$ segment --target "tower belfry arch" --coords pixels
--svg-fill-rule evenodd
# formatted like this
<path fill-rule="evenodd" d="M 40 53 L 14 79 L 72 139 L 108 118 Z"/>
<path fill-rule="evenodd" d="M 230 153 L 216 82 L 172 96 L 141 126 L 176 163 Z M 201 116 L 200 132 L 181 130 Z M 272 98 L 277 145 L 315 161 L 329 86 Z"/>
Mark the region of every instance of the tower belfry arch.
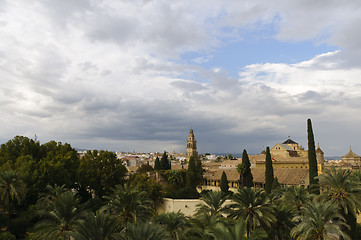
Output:
<path fill-rule="evenodd" d="M 191 127 L 187 141 L 187 145 L 186 154 L 187 159 L 189 160 L 190 157 L 192 157 L 196 158 L 198 156 L 197 147 L 197 143 L 195 139 L 194 133 L 192 128 Z"/>

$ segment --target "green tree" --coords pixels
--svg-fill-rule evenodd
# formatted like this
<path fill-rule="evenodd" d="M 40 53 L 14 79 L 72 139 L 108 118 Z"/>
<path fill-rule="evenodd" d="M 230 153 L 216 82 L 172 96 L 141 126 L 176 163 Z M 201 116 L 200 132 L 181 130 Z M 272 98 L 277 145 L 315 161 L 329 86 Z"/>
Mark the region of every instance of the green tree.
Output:
<path fill-rule="evenodd" d="M 193 158 L 195 157 L 191 156 L 188 163 L 188 169 L 186 173 L 186 183 L 187 187 L 194 189 L 199 185 L 202 183 L 203 177 L 203 170 L 201 162 L 198 158 Z"/>
<path fill-rule="evenodd" d="M 179 189 L 184 186 L 184 182 L 183 173 L 184 173 L 183 171 L 175 170 L 167 170 L 164 174 L 165 177 L 167 181 L 168 185 L 171 190 L 172 191 L 176 191 L 174 190 Z"/>
<path fill-rule="evenodd" d="M 70 233 L 75 231 L 75 226 L 80 222 L 83 212 L 79 206 L 80 200 L 70 191 L 66 191 L 55 198 L 53 201 L 49 202 L 51 204 L 50 209 L 43 209 L 39 205 L 39 214 L 45 219 L 37 223 L 36 228 L 38 235 L 46 239 L 70 239 Z"/>
<path fill-rule="evenodd" d="M 195 165 L 196 179 L 197 185 L 201 185 L 203 180 L 203 173 L 204 171 L 202 165 L 201 159 L 197 156 L 195 159 Z"/>
<path fill-rule="evenodd" d="M 6 206 L 4 206 L 7 212 L 8 218 L 7 229 L 9 229 L 11 222 L 11 216 L 12 210 L 14 206 L 14 201 L 15 201 L 19 204 L 24 197 L 26 193 L 26 187 L 24 183 L 22 182 L 21 177 L 16 171 L 11 170 L 9 171 L 4 171 L 0 172 L 0 198 L 2 202 Z"/>
<path fill-rule="evenodd" d="M 138 173 L 131 175 L 129 180 L 128 183 L 131 188 L 136 188 L 140 191 L 144 191 L 146 194 L 146 198 L 148 198 L 152 201 L 153 205 L 153 209 L 155 210 L 157 206 L 162 200 L 164 195 L 162 185 L 148 176 L 147 174 L 143 173 Z"/>
<path fill-rule="evenodd" d="M 107 151 L 99 151 L 95 150 L 93 151 L 89 151 L 80 159 L 80 163 L 78 171 L 78 181 L 80 185 L 80 192 L 89 192 L 89 190 L 94 191 L 96 195 L 100 197 L 107 194 L 111 193 L 111 189 L 117 185 L 125 183 L 124 177 L 127 170 L 123 164 L 122 160 L 118 159 L 115 153 Z"/>
<path fill-rule="evenodd" d="M 307 204 L 302 208 L 302 215 L 297 216 L 292 220 L 298 224 L 293 228 L 291 232 L 291 236 L 297 239 L 304 240 L 321 240 L 338 239 L 341 237 L 346 240 L 351 238 L 342 230 L 341 226 L 347 227 L 342 216 L 337 213 L 337 206 L 330 202 L 322 203 L 314 201 Z"/>
<path fill-rule="evenodd" d="M 70 191 L 64 186 L 66 185 L 59 186 L 55 184 L 54 186 L 48 185 L 46 188 L 46 192 L 40 193 L 39 195 L 40 197 L 37 202 L 37 206 L 39 209 L 51 211 L 53 207 L 53 202 L 61 195 L 68 191 Z"/>
<path fill-rule="evenodd" d="M 124 186 L 118 185 L 114 190 L 113 194 L 109 196 L 103 196 L 108 201 L 107 205 L 102 208 L 102 211 L 109 210 L 111 214 L 117 215 L 119 219 L 123 224 L 124 227 L 127 223 L 135 223 L 139 220 L 149 219 L 152 214 L 152 201 L 146 197 L 146 192 L 141 191 L 137 188 L 131 187 L 126 184 Z"/>
<path fill-rule="evenodd" d="M 361 183 L 352 174 L 350 170 L 345 169 L 341 169 L 331 168 L 332 169 L 327 169 L 325 173 L 319 176 L 319 181 L 321 186 L 323 190 L 318 199 L 322 202 L 330 202 L 335 205 L 338 209 L 338 213 L 343 216 L 344 219 L 346 219 L 347 223 L 351 228 L 349 232 L 350 235 L 356 233 L 356 213 L 361 210 Z"/>
<path fill-rule="evenodd" d="M 272 190 L 279 188 L 281 186 L 279 182 L 277 177 L 275 177 L 273 181 L 272 188 Z"/>
<path fill-rule="evenodd" d="M 245 169 L 243 175 L 242 180 L 243 178 L 243 186 L 248 187 L 253 187 L 253 177 L 251 171 L 251 163 L 250 163 L 248 155 L 246 150 L 244 149 L 242 156 L 242 164 L 243 164 Z"/>
<path fill-rule="evenodd" d="M 274 208 L 274 212 L 275 220 L 272 224 L 271 228 L 267 231 L 269 234 L 270 239 L 277 240 L 292 239 L 290 235 L 292 229 L 295 224 L 292 220 L 294 215 L 290 207 L 286 207 L 286 206 L 282 204 L 280 205 L 276 205 Z"/>
<path fill-rule="evenodd" d="M 216 226 L 220 223 L 226 221 L 224 218 L 220 218 L 218 215 L 214 215 L 202 214 L 194 218 L 191 218 L 188 223 L 188 227 L 185 231 L 185 235 L 184 239 L 192 239 L 197 240 L 195 239 L 210 240 L 214 240 L 214 235 Z"/>
<path fill-rule="evenodd" d="M 314 135 L 313 133 L 311 120 L 309 118 L 307 121 L 308 145 L 308 149 L 309 169 L 309 173 L 310 191 L 311 193 L 318 194 L 320 193 L 318 180 L 317 175 L 318 177 L 317 161 L 315 147 Z"/>
<path fill-rule="evenodd" d="M 34 159 L 38 161 L 41 157 L 40 152 L 40 143 L 26 137 L 22 136 L 17 136 L 12 139 L 1 145 L 0 150 L 0 166 L 9 161 L 12 165 L 19 157 L 28 155 L 33 157 Z"/>
<path fill-rule="evenodd" d="M 174 213 L 176 212 L 171 212 L 167 213 L 164 213 L 159 215 L 155 218 L 157 223 L 158 223 L 165 226 L 171 237 L 175 240 L 179 240 L 186 225 L 186 219 L 184 214 L 180 212 Z"/>
<path fill-rule="evenodd" d="M 168 161 L 168 156 L 166 152 L 167 151 L 164 151 L 163 155 L 160 161 L 160 164 L 161 170 L 167 170 L 171 169 L 171 164 L 169 160 Z"/>
<path fill-rule="evenodd" d="M 224 171 L 223 170 L 220 182 L 220 188 L 222 192 L 227 193 L 228 193 L 229 189 L 229 187 L 227 177 Z"/>
<path fill-rule="evenodd" d="M 238 164 L 237 167 L 237 171 L 240 175 L 240 178 L 238 182 L 238 187 L 240 188 L 244 187 L 244 180 L 243 182 L 245 171 L 246 173 L 246 168 L 245 164 L 241 163 L 242 164 Z"/>
<path fill-rule="evenodd" d="M 114 235 L 114 239 L 131 240 L 141 240 L 139 239 L 146 240 L 169 240 L 169 236 L 167 233 L 164 228 L 157 224 L 146 222 L 139 222 L 135 224 L 128 224 L 127 228 L 124 234 L 119 233 Z"/>
<path fill-rule="evenodd" d="M 161 170 L 160 160 L 159 159 L 157 155 L 154 165 L 154 169 L 155 171 L 160 170 Z"/>
<path fill-rule="evenodd" d="M 77 152 L 67 143 L 63 144 L 60 142 L 51 141 L 42 145 L 40 143 L 26 137 L 20 136 L 16 136 L 15 138 L 1 145 L 0 152 L 0 165 L 2 169 L 13 169 L 19 172 L 23 176 L 23 180 L 31 191 L 28 192 L 23 202 L 24 207 L 28 206 L 35 203 L 37 198 L 37 193 L 44 192 L 46 187 L 48 184 L 52 185 L 56 184 L 61 185 L 65 184 L 68 188 L 74 188 L 77 181 L 77 171 L 79 163 Z"/>
<path fill-rule="evenodd" d="M 92 213 L 87 213 L 85 217 L 75 225 L 75 232 L 70 233 L 74 240 L 110 240 L 115 233 L 119 233 L 122 229 L 120 226 L 119 220 L 115 217 L 107 213 L 103 212 L 101 213 L 97 212 L 96 214 Z"/>
<path fill-rule="evenodd" d="M 247 240 L 245 239 L 252 240 L 258 240 L 265 239 L 267 238 L 267 234 L 262 230 L 258 229 L 253 232 L 250 236 L 246 238 L 246 225 L 243 220 L 239 220 L 238 223 L 234 224 L 235 225 L 221 223 L 217 224 L 217 225 L 214 231 L 215 240 Z"/>
<path fill-rule="evenodd" d="M 312 200 L 313 196 L 308 194 L 305 188 L 297 186 L 293 186 L 287 188 L 282 197 L 282 205 L 286 206 L 291 208 L 293 213 L 297 215 L 299 215 L 302 207 L 309 201 Z"/>
<path fill-rule="evenodd" d="M 199 204 L 197 204 L 197 213 L 195 214 L 200 215 L 221 216 L 222 213 L 225 213 L 225 208 L 224 204 L 226 200 L 227 200 L 229 195 L 221 191 L 204 191 L 203 193 L 202 191 L 200 198 L 199 198 L 202 202 Z"/>
<path fill-rule="evenodd" d="M 142 164 L 136 171 L 136 172 L 141 173 L 145 173 L 150 171 L 154 171 L 153 167 L 149 165 L 149 163 L 145 164 Z"/>
<path fill-rule="evenodd" d="M 269 228 L 275 220 L 273 207 L 269 199 L 263 189 L 248 188 L 247 187 L 243 188 L 239 188 L 237 193 L 233 194 L 232 197 L 233 203 L 226 205 L 229 213 L 229 217 L 237 220 L 242 219 L 245 221 L 247 229 L 247 237 L 249 237 L 251 232 L 257 228 L 257 227 L 264 226 Z"/>
<path fill-rule="evenodd" d="M 0 239 L 3 240 L 16 240 L 16 236 L 11 233 L 7 231 L 3 231 L 5 232 L 1 232 L 0 235 Z"/>
<path fill-rule="evenodd" d="M 71 188 L 75 187 L 75 183 L 77 180 L 77 170 L 79 166 L 79 159 L 76 151 L 67 143 L 63 144 L 60 142 L 51 141 L 47 143 L 40 146 L 43 153 L 44 157 L 42 157 L 38 163 L 38 171 L 35 172 L 33 176 L 37 181 L 35 186 L 39 192 L 43 192 L 47 185 L 55 185 L 53 184 L 61 185 L 65 184 L 66 187 Z"/>
<path fill-rule="evenodd" d="M 269 147 L 267 145 L 266 150 L 266 157 L 265 180 L 265 189 L 267 194 L 270 194 L 272 189 L 274 178 L 274 173 L 273 169 L 271 156 Z"/>

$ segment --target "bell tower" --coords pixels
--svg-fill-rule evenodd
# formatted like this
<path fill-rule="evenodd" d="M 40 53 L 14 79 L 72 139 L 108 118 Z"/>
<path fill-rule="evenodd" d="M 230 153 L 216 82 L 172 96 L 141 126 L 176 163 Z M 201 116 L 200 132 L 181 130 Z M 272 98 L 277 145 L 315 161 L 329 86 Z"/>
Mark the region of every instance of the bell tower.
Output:
<path fill-rule="evenodd" d="M 318 166 L 318 175 L 322 174 L 323 173 L 324 165 L 324 153 L 320 148 L 318 143 L 318 146 L 316 150 L 317 168 Z"/>
<path fill-rule="evenodd" d="M 191 127 L 187 142 L 187 145 L 186 156 L 189 161 L 190 157 L 194 157 L 194 158 L 198 157 L 197 146 L 196 147 L 196 142 L 192 128 Z"/>

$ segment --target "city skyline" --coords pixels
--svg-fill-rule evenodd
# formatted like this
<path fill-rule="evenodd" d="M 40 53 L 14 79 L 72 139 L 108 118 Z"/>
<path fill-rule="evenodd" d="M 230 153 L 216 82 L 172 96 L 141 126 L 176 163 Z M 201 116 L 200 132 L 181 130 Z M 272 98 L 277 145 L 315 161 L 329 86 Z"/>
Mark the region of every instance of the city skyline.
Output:
<path fill-rule="evenodd" d="M 189 129 L 193 128 L 199 152 L 220 152 L 239 153 L 246 149 L 251 153 L 259 153 L 263 146 L 273 146 L 290 138 L 307 148 L 307 135 L 306 122 L 309 117 L 312 121 L 315 139 L 327 156 L 342 156 L 349 151 L 350 145 L 355 153 L 360 154 L 361 90 L 360 86 L 361 66 L 361 35 L 358 30 L 361 20 L 361 3 L 357 1 L 262 1 L 184 1 L 176 3 L 162 0 L 116 1 L 65 0 L 61 1 L 35 1 L 31 4 L 23 0 L 10 1 L 0 0 L 0 63 L 1 85 L 0 90 L 1 118 L 0 142 L 4 143 L 18 134 L 32 138 L 36 135 L 42 144 L 51 140 L 66 142 L 77 148 L 147 152 L 184 151 Z"/>

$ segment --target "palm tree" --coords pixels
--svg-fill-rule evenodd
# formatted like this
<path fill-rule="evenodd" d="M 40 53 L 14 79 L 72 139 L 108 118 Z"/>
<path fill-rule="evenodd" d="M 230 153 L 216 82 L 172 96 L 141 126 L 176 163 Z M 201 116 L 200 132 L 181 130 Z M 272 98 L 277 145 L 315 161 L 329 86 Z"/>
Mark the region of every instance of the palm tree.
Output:
<path fill-rule="evenodd" d="M 229 195 L 228 195 L 221 191 L 204 191 L 203 193 L 202 191 L 200 198 L 203 202 L 199 204 L 197 204 L 197 214 L 208 214 L 212 216 L 214 215 L 218 215 L 225 212 L 224 207 L 225 206 L 223 206 Z"/>
<path fill-rule="evenodd" d="M 332 168 L 325 171 L 325 173 L 318 177 L 319 179 L 319 183 L 323 190 L 319 197 L 320 201 L 329 201 L 334 204 L 338 207 L 338 213 L 344 217 L 347 221 L 351 228 L 350 233 L 354 233 L 356 225 L 356 214 L 361 208 L 361 182 L 352 174 L 350 170 L 342 169 L 338 169 Z"/>
<path fill-rule="evenodd" d="M 11 170 L 7 171 L 0 172 L 0 198 L 3 203 L 5 203 L 5 207 L 7 211 L 8 218 L 7 229 L 9 229 L 11 221 L 12 204 L 15 200 L 19 205 L 22 199 L 24 199 L 26 192 L 26 187 L 22 180 L 20 175 L 18 172 Z"/>
<path fill-rule="evenodd" d="M 344 169 L 339 169 L 331 168 L 319 177 L 319 182 L 323 189 L 322 196 L 319 198 L 323 200 L 328 200 L 336 204 L 339 208 L 339 210 L 343 210 L 345 214 L 351 213 L 356 215 L 356 210 L 361 209 L 361 203 L 359 200 L 361 196 L 361 183 L 352 175 L 350 170 Z"/>
<path fill-rule="evenodd" d="M 293 186 L 287 188 L 282 197 L 282 202 L 287 206 L 292 208 L 293 212 L 297 215 L 300 211 L 302 206 L 312 199 L 313 195 L 312 194 L 308 194 L 305 188 L 298 186 Z"/>
<path fill-rule="evenodd" d="M 156 217 L 156 222 L 157 222 L 162 225 L 165 225 L 167 230 L 170 234 L 172 238 L 178 240 L 181 233 L 184 229 L 186 224 L 186 219 L 183 213 L 179 212 L 175 213 L 176 212 L 171 212 L 169 213 L 165 213 L 161 214 Z"/>
<path fill-rule="evenodd" d="M 247 240 L 245 239 L 252 240 L 258 240 L 267 238 L 267 235 L 263 230 L 259 229 L 253 231 L 249 238 L 246 238 L 246 225 L 243 220 L 239 220 L 235 225 L 231 225 L 222 223 L 219 223 L 216 227 L 214 231 L 215 240 Z"/>
<path fill-rule="evenodd" d="M 291 232 L 291 236 L 299 240 L 329 240 L 333 239 L 335 240 L 341 237 L 346 240 L 351 238 L 342 230 L 341 226 L 348 227 L 344 222 L 344 218 L 337 211 L 337 206 L 330 202 L 322 203 L 315 201 L 310 202 L 301 208 L 302 215 L 294 217 L 293 221 L 298 224 L 293 228 Z"/>
<path fill-rule="evenodd" d="M 126 183 L 124 186 L 118 185 L 114 190 L 113 195 L 103 197 L 108 200 L 108 204 L 101 209 L 101 211 L 109 210 L 113 214 L 117 215 L 124 226 L 129 222 L 136 223 L 138 218 L 145 219 L 149 218 L 152 214 L 152 201 L 146 197 L 146 192 L 138 190 L 138 188 L 134 187 L 129 187 Z"/>
<path fill-rule="evenodd" d="M 47 192 L 45 193 L 40 193 L 40 197 L 38 201 L 37 200 L 37 205 L 39 209 L 51 209 L 53 203 L 57 197 L 64 193 L 68 191 L 68 189 L 64 186 L 66 185 L 59 186 L 56 184 L 53 186 L 49 185 L 48 184 L 46 188 Z"/>
<path fill-rule="evenodd" d="M 219 218 L 219 216 L 204 214 L 203 214 L 190 219 L 188 223 L 188 227 L 185 231 L 185 239 L 191 239 L 214 240 L 214 230 L 218 223 L 227 221 L 226 220 L 226 219 Z"/>
<path fill-rule="evenodd" d="M 168 240 L 169 236 L 163 228 L 157 224 L 152 223 L 148 223 L 139 221 L 135 224 L 131 223 L 129 223 L 125 232 L 124 233 L 120 233 L 114 234 L 114 238 L 112 239 L 133 240 Z"/>
<path fill-rule="evenodd" d="M 235 219 L 242 219 L 245 221 L 247 230 L 247 237 L 250 237 L 251 230 L 255 230 L 258 226 L 267 227 L 271 227 L 272 222 L 275 222 L 274 211 L 269 199 L 263 189 L 257 189 L 253 187 L 249 188 L 245 187 L 246 188 L 238 189 L 238 193 L 232 195 L 232 199 L 234 203 L 229 204 L 227 207 L 229 213 L 229 217 Z"/>
<path fill-rule="evenodd" d="M 88 213 L 85 218 L 78 222 L 75 227 L 75 232 L 69 234 L 76 240 L 110 240 L 112 236 L 116 233 L 120 232 L 121 230 L 120 224 L 118 219 L 104 212 L 101 213 L 97 212 L 96 214 L 92 213 Z"/>
<path fill-rule="evenodd" d="M 283 204 L 275 206 L 274 211 L 274 215 L 276 220 L 273 222 L 271 227 L 268 232 L 269 232 L 270 239 L 276 240 L 291 239 L 290 235 L 291 231 L 295 224 L 292 221 L 292 220 L 294 216 L 290 207 L 285 206 Z"/>
<path fill-rule="evenodd" d="M 75 226 L 79 223 L 83 213 L 79 208 L 79 204 L 80 200 L 70 191 L 66 191 L 68 192 L 63 193 L 58 196 L 54 200 L 51 204 L 50 211 L 48 209 L 40 210 L 39 213 L 45 218 L 36 225 L 37 232 L 43 237 L 50 239 L 70 239 L 70 232 L 74 232 Z"/>

